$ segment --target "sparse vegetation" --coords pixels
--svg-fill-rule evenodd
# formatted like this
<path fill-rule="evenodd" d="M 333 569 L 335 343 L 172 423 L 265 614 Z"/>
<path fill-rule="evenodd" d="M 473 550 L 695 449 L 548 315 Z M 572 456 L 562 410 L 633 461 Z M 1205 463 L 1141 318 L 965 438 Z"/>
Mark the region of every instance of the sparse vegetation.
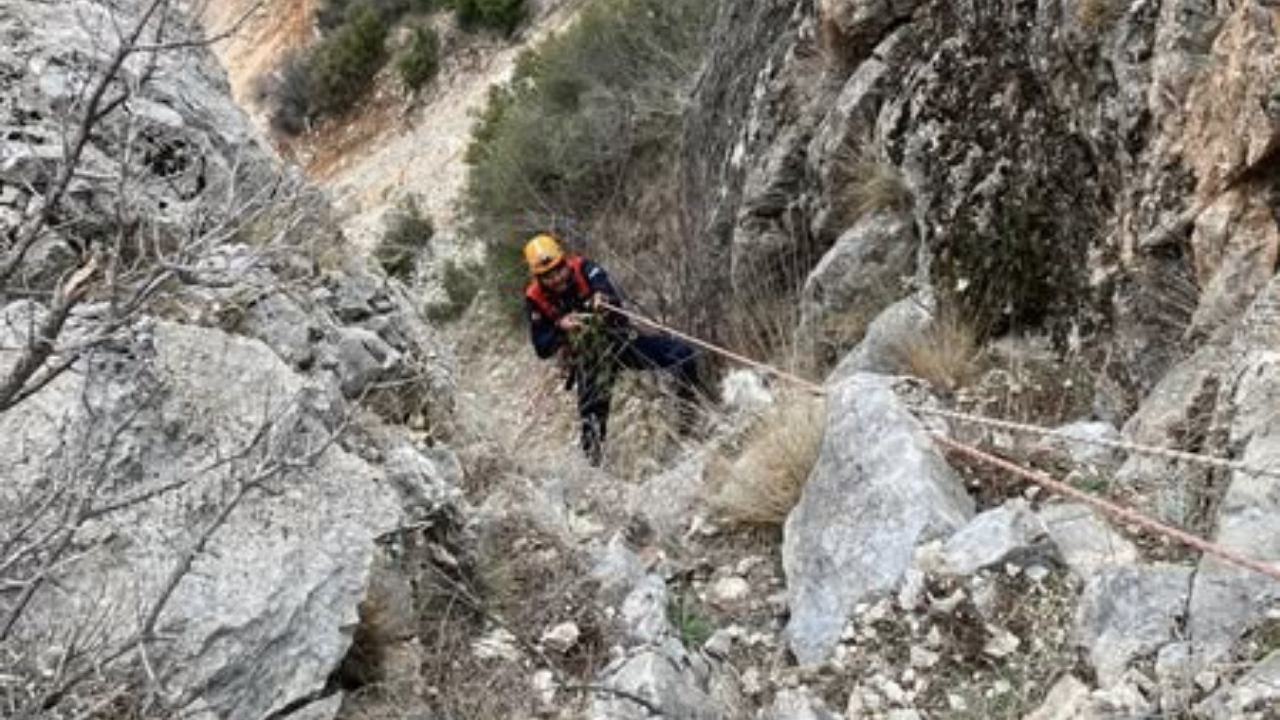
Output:
<path fill-rule="evenodd" d="M 843 225 L 850 225 L 863 217 L 879 211 L 893 211 L 904 212 L 911 207 L 912 193 L 900 171 L 877 153 L 871 142 L 864 140 L 846 146 L 837 156 L 833 176 L 836 187 L 831 194 L 834 202 L 839 202 L 838 206 L 833 208 Z"/>
<path fill-rule="evenodd" d="M 310 106 L 314 115 L 336 115 L 350 108 L 366 91 L 373 77 L 386 60 L 385 42 L 388 32 L 388 24 L 379 11 L 370 5 L 356 3 L 348 12 L 345 22 L 324 39 L 308 56 Z"/>
<path fill-rule="evenodd" d="M 1090 31 L 1105 31 L 1110 29 L 1123 17 L 1127 4 L 1119 0 L 1080 0 L 1076 6 L 1075 11 L 1076 19 L 1082 29 Z"/>
<path fill-rule="evenodd" d="M 411 29 L 407 43 L 396 61 L 396 67 L 402 80 L 409 89 L 416 90 L 434 77 L 439 69 L 439 39 L 434 29 L 428 26 L 418 26 Z"/>
<path fill-rule="evenodd" d="M 733 461 L 721 459 L 711 469 L 714 490 L 709 501 L 720 516 L 731 523 L 752 526 L 780 526 L 797 503 L 816 461 L 825 427 L 824 405 L 819 399 L 806 395 L 792 395 L 781 398 L 757 422 L 744 440 L 742 453 Z"/>
<path fill-rule="evenodd" d="M 957 312 L 943 309 L 933 320 L 926 329 L 903 341 L 895 350 L 904 369 L 916 377 L 926 380 L 938 389 L 952 392 L 969 383 L 978 373 L 979 333 L 975 327 Z"/>
<path fill-rule="evenodd" d="M 443 262 L 441 273 L 441 281 L 445 295 L 444 299 L 428 304 L 425 310 L 427 316 L 433 321 L 442 322 L 455 320 L 463 314 L 470 305 L 480 289 L 479 269 L 474 266 L 452 259 Z"/>
<path fill-rule="evenodd" d="M 526 18 L 528 12 L 527 0 L 449 0 L 457 15 L 460 24 L 465 28 L 480 26 L 496 29 L 509 34 Z"/>
<path fill-rule="evenodd" d="M 434 228 L 430 219 L 422 214 L 415 197 L 409 196 L 397 208 L 388 215 L 382 240 L 375 251 L 375 257 L 383 268 L 389 275 L 405 280 L 412 275 L 418 255 L 425 250 L 434 234 Z"/>
<path fill-rule="evenodd" d="M 598 0 L 583 10 L 577 23 L 520 60 L 511 82 L 493 90 L 466 155 L 471 168 L 463 199 L 471 234 L 486 241 L 490 259 L 487 271 L 500 296 L 516 297 L 524 278 L 518 260 L 519 245 L 531 231 L 578 228 L 617 199 L 618 187 L 628 173 L 672 144 L 678 135 L 683 90 L 693 76 L 713 5 L 699 0 Z"/>
<path fill-rule="evenodd" d="M 509 33 L 527 16 L 526 0 L 325 0 L 316 10 L 316 22 L 323 32 L 319 43 L 305 51 L 288 57 L 274 73 L 259 80 L 257 94 L 270 109 L 272 129 L 295 136 L 319 119 L 344 114 L 365 94 L 388 59 L 387 40 L 391 30 L 408 14 L 421 15 L 445 9 L 455 10 L 463 27 L 495 27 Z M 407 87 L 417 89 L 434 77 L 439 67 L 440 42 L 434 30 L 427 25 L 412 27 L 406 47 L 396 60 L 396 70 Z"/>
<path fill-rule="evenodd" d="M 698 606 L 695 600 L 686 592 L 674 592 L 669 600 L 667 607 L 667 615 L 681 642 L 688 648 L 698 648 L 709 639 L 714 631 L 714 627 L 710 619 Z"/>

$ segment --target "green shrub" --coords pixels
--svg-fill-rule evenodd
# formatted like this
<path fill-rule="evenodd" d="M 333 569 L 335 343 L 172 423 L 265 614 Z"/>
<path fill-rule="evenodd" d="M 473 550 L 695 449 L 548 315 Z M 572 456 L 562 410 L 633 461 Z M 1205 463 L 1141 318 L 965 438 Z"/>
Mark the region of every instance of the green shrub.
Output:
<path fill-rule="evenodd" d="M 409 89 L 416 90 L 435 76 L 439 69 L 439 39 L 433 28 L 425 26 L 412 28 L 408 42 L 397 61 L 396 66 L 402 80 Z"/>
<path fill-rule="evenodd" d="M 324 34 L 340 28 L 347 20 L 353 7 L 364 6 L 377 11 L 384 22 L 390 25 L 409 12 L 426 13 L 443 8 L 450 0 L 322 0 L 315 12 L 316 23 Z"/>
<path fill-rule="evenodd" d="M 451 259 L 443 264 L 441 281 L 446 295 L 443 300 L 429 303 L 424 311 L 429 319 L 438 322 L 454 321 L 465 312 L 479 291 L 481 279 L 477 268 Z"/>
<path fill-rule="evenodd" d="M 313 108 L 317 115 L 336 115 L 350 108 L 365 92 L 373 78 L 386 60 L 385 41 L 389 29 L 379 11 L 371 5 L 361 3 L 351 7 L 346 21 L 311 51 L 309 66 Z"/>
<path fill-rule="evenodd" d="M 460 24 L 465 28 L 472 28 L 480 26 L 497 29 L 509 34 L 527 17 L 527 0 L 451 0 Z"/>
<path fill-rule="evenodd" d="M 279 68 L 272 74 L 260 79 L 257 91 L 270 110 L 270 124 L 274 131 L 290 135 L 297 135 L 303 132 L 312 116 L 312 89 L 307 57 L 303 53 L 291 52 L 285 56 Z"/>
<path fill-rule="evenodd" d="M 519 262 L 519 246 L 533 231 L 579 227 L 615 201 L 626 173 L 674 147 L 678 138 L 684 93 L 696 70 L 715 3 L 698 0 L 598 0 L 584 9 L 573 26 L 520 58 L 511 82 L 490 92 L 489 102 L 476 125 L 465 159 L 470 166 L 463 202 L 470 234 L 485 241 L 489 254 L 487 281 L 504 296 L 516 297 L 525 277 Z"/>
<path fill-rule="evenodd" d="M 416 259 L 419 253 L 425 249 L 434 234 L 434 227 L 430 219 L 422 214 L 415 198 L 410 197 L 402 202 L 399 207 L 390 213 L 386 221 L 383 237 L 375 251 L 375 257 L 386 272 L 391 276 L 406 279 L 412 275 Z"/>

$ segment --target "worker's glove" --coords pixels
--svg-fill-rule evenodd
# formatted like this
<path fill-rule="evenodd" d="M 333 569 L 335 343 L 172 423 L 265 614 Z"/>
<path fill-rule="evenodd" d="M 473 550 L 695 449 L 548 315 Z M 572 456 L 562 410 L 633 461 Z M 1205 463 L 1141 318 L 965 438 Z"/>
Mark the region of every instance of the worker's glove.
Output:
<path fill-rule="evenodd" d="M 578 333 L 585 328 L 587 315 L 589 314 L 583 313 L 570 313 L 561 318 L 557 323 L 557 327 L 563 332 L 570 334 Z"/>

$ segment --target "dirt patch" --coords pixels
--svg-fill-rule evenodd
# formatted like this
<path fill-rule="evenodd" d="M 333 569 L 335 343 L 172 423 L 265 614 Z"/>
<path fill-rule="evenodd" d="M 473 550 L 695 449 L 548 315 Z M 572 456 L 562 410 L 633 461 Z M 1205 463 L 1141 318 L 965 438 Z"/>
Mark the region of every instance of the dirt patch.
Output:
<path fill-rule="evenodd" d="M 267 128 L 265 109 L 257 104 L 253 88 L 258 78 L 273 71 L 287 53 L 305 46 L 315 38 L 314 16 L 319 0 L 209 0 L 200 19 L 207 32 L 214 36 L 236 27 L 235 33 L 212 46 L 227 73 L 235 102 L 252 116 L 259 128 Z"/>

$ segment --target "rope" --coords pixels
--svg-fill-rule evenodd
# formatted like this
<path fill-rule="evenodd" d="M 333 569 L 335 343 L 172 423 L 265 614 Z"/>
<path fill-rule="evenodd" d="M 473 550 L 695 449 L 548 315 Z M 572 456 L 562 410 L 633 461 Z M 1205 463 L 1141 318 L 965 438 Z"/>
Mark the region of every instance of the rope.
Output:
<path fill-rule="evenodd" d="M 1024 468 L 1011 462 L 954 440 L 940 433 L 931 433 L 936 442 L 956 452 L 999 468 L 1035 483 L 1053 492 L 1086 504 L 1104 513 L 1170 538 L 1207 554 L 1215 556 L 1227 562 L 1280 581 L 1280 568 L 1240 554 L 1219 544 L 1208 541 L 1181 529 L 1153 519 L 1139 512 L 1077 489 L 1042 472 Z"/>
<path fill-rule="evenodd" d="M 1257 476 L 1280 478 L 1280 471 L 1251 465 L 1244 462 L 1213 457 L 1189 452 L 1122 441 L 1080 437 L 1068 434 L 1061 430 L 991 418 L 983 416 L 942 409 L 911 405 L 914 412 L 1016 432 L 1063 439 L 1071 442 L 1142 454 L 1174 461 L 1182 461 L 1230 471 L 1236 471 Z"/>
<path fill-rule="evenodd" d="M 824 396 L 829 393 L 822 386 L 796 375 L 716 345 L 673 329 L 663 324 L 606 302 L 599 302 L 599 307 L 627 318 L 637 323 L 662 332 L 719 355 L 786 380 L 817 395 Z"/>
<path fill-rule="evenodd" d="M 1105 514 L 1156 533 L 1237 566 L 1280 581 L 1280 568 L 1241 554 L 1231 549 L 1157 520 L 1132 509 L 1080 490 L 1039 471 L 1026 468 L 936 432 L 930 435 L 940 445 L 1033 482 L 1057 494 L 1082 502 Z M 910 408 L 917 412 L 1021 432 L 1026 432 L 1172 459 L 1205 464 L 1214 467 L 1280 478 L 1280 472 L 1251 466 L 1238 462 L 1181 451 L 1124 442 L 1078 438 L 1051 429 L 968 414 L 914 405 Z M 827 389 L 808 380 L 714 344 L 675 330 L 661 323 L 602 301 L 600 307 L 719 355 L 778 377 L 818 395 L 828 395 Z"/>

